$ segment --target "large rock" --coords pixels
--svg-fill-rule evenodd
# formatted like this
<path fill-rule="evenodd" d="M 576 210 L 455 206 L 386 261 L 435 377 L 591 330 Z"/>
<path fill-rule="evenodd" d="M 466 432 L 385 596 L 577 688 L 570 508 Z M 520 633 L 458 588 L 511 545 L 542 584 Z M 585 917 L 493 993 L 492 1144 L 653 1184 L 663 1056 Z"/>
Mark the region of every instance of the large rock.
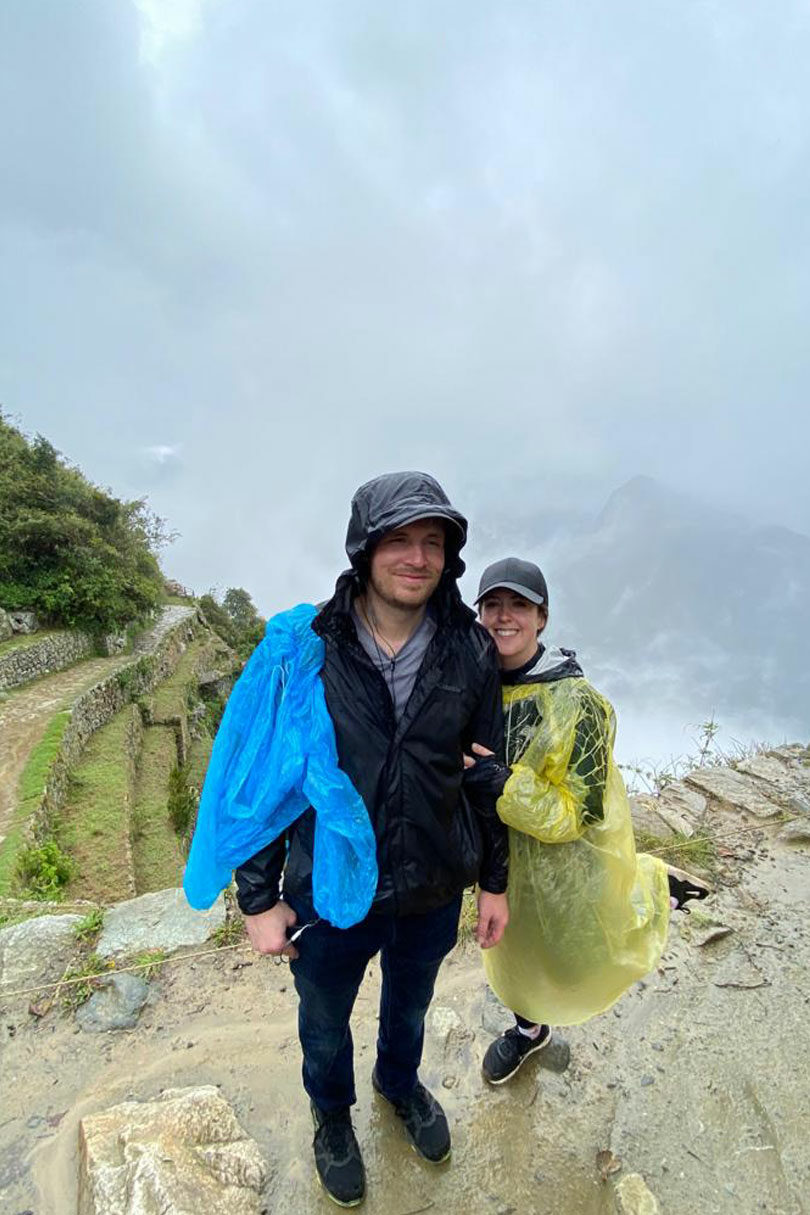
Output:
<path fill-rule="evenodd" d="M 625 1176 L 617 1183 L 615 1192 L 617 1215 L 660 1215 L 660 1205 L 641 1175 L 636 1173 L 632 1173 Z"/>
<path fill-rule="evenodd" d="M 174 888 L 146 894 L 116 905 L 106 912 L 103 930 L 95 951 L 102 957 L 112 957 L 159 949 L 169 953 L 184 947 L 203 944 L 215 929 L 224 923 L 227 914 L 222 895 L 206 913 L 195 910 L 189 906 L 181 889 Z"/>
<path fill-rule="evenodd" d="M 712 768 L 698 769 L 689 773 L 685 780 L 688 785 L 720 803 L 727 808 L 743 810 L 759 818 L 768 819 L 781 813 L 782 807 L 775 801 L 764 795 L 749 777 L 727 768 Z"/>
<path fill-rule="evenodd" d="M 17 634 L 33 634 L 39 630 L 39 623 L 36 615 L 33 611 L 25 610 L 18 610 L 9 612 L 9 616 L 13 631 Z"/>
<path fill-rule="evenodd" d="M 737 766 L 737 771 L 754 779 L 755 783 L 764 782 L 766 788 L 761 790 L 769 797 L 781 800 L 791 809 L 796 809 L 796 798 L 807 800 L 807 809 L 810 809 L 810 770 L 796 755 L 771 751 L 766 753 L 759 753 L 742 760 Z"/>
<path fill-rule="evenodd" d="M 0 643 L 9 639 L 13 634 L 13 628 L 8 614 L 4 609 L 0 608 Z"/>
<path fill-rule="evenodd" d="M 77 948 L 74 931 L 82 917 L 70 914 L 37 917 L 0 930 L 0 999 L 2 999 L 2 990 L 45 983 L 60 977 Z"/>
<path fill-rule="evenodd" d="M 673 830 L 658 813 L 658 797 L 651 794 L 634 794 L 629 799 L 633 827 L 636 832 L 642 832 L 660 838 L 670 838 L 673 834 Z"/>
<path fill-rule="evenodd" d="M 149 985 L 144 978 L 129 972 L 112 974 L 102 980 L 99 987 L 76 1012 L 76 1020 L 83 1030 L 94 1033 L 133 1028 L 149 995 Z"/>
<path fill-rule="evenodd" d="M 83 1119 L 80 1125 L 80 1173 L 78 1215 L 259 1215 L 265 1207 L 261 1200 L 270 1174 L 255 1142 L 242 1130 L 231 1107 L 213 1085 L 194 1088 L 166 1090 L 155 1102 L 130 1101 Z"/>
<path fill-rule="evenodd" d="M 665 786 L 660 795 L 656 808 L 658 814 L 673 831 L 691 837 L 701 821 L 706 809 L 706 798 L 699 792 L 681 781 L 676 781 Z"/>

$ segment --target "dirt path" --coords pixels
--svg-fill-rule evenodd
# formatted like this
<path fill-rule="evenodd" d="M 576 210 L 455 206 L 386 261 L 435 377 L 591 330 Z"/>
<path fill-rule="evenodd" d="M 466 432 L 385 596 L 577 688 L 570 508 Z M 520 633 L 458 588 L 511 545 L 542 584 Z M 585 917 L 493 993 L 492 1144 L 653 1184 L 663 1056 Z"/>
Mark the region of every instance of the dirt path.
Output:
<path fill-rule="evenodd" d="M 41 738 L 50 720 L 57 712 L 69 708 L 79 696 L 104 677 L 131 662 L 131 657 L 90 659 L 50 676 L 46 676 L 12 692 L 0 707 L 0 842 L 3 837 L 14 810 L 19 781 L 29 755 Z"/>

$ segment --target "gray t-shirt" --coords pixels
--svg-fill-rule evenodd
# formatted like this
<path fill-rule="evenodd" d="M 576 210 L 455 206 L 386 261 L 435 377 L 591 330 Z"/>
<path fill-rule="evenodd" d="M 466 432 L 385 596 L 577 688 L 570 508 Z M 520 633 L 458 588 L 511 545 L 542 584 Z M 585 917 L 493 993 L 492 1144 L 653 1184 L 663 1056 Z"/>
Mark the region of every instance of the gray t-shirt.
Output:
<path fill-rule="evenodd" d="M 436 622 L 427 611 L 419 626 L 393 659 L 387 653 L 374 639 L 361 615 L 352 607 L 352 613 L 359 642 L 373 663 L 382 674 L 391 695 L 396 721 L 400 719 L 413 689 L 416 677 L 428 647 L 436 631 Z"/>

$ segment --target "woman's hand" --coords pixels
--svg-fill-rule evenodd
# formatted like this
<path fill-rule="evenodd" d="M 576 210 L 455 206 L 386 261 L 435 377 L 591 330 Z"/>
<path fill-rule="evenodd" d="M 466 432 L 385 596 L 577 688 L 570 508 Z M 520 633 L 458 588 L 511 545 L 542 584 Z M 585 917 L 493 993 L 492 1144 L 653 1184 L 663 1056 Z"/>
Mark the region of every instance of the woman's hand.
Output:
<path fill-rule="evenodd" d="M 496 894 L 481 889 L 478 894 L 478 919 L 475 931 L 476 941 L 482 949 L 487 949 L 499 943 L 509 920 L 509 913 L 508 902 L 506 893 Z"/>
<path fill-rule="evenodd" d="M 477 743 L 473 743 L 471 748 L 475 755 L 481 757 L 491 757 L 495 753 L 482 745 Z M 475 758 L 464 753 L 464 768 L 469 769 L 475 766 L 476 762 Z"/>

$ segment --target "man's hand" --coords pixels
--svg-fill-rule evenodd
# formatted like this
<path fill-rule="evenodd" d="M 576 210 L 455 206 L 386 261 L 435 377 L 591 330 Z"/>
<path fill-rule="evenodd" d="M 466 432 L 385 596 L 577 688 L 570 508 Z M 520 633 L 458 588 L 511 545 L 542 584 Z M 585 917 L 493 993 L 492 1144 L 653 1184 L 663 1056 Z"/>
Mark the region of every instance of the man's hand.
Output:
<path fill-rule="evenodd" d="M 496 894 L 481 889 L 478 894 L 478 919 L 475 931 L 476 941 L 482 949 L 490 948 L 498 943 L 501 939 L 509 919 L 509 913 L 508 902 L 506 893 Z"/>
<path fill-rule="evenodd" d="M 262 954 L 279 955 L 283 954 L 289 958 L 298 958 L 298 950 L 288 942 L 286 930 L 297 923 L 297 916 L 290 906 L 282 901 L 278 901 L 275 906 L 267 911 L 254 915 L 244 915 L 244 920 L 247 933 L 253 949 Z"/>

